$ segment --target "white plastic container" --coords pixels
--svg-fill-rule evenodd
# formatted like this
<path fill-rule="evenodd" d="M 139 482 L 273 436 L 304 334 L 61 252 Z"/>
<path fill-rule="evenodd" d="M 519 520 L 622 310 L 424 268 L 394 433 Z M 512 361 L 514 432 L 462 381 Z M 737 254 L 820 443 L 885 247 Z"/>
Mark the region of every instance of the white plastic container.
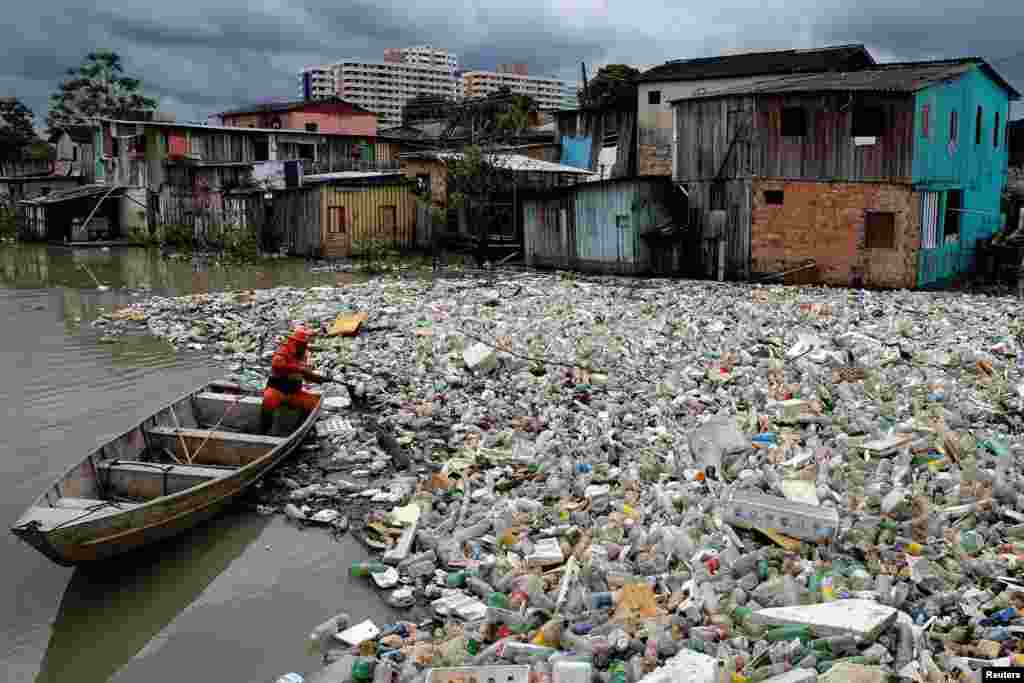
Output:
<path fill-rule="evenodd" d="M 552 683 L 590 683 L 592 676 L 592 665 L 586 662 L 568 661 L 556 661 L 552 667 Z"/>

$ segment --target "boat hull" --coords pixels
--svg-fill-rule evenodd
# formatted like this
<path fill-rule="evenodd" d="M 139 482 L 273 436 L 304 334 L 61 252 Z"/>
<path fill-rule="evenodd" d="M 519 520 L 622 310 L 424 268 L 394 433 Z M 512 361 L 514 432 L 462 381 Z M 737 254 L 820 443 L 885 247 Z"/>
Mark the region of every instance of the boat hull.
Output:
<path fill-rule="evenodd" d="M 59 566 L 78 566 L 109 560 L 182 534 L 218 514 L 293 452 L 313 427 L 319 414 L 319 405 L 286 439 L 262 457 L 228 475 L 171 495 L 162 496 L 140 504 L 122 505 L 110 502 L 111 513 L 93 518 L 67 524 L 51 529 L 41 529 L 38 525 L 18 524 L 11 531 Z M 91 459 L 86 459 L 70 471 L 96 471 Z M 66 489 L 75 482 L 65 475 L 64 481 L 54 485 Z M 146 422 L 134 429 L 143 430 Z"/>

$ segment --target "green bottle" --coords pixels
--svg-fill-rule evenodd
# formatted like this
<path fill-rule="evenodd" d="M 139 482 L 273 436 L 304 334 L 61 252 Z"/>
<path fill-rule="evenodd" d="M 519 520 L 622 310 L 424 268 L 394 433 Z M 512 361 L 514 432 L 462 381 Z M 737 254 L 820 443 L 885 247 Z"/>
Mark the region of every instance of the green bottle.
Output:
<path fill-rule="evenodd" d="M 508 609 L 508 598 L 504 593 L 498 592 L 493 592 L 488 597 L 487 603 L 489 607 L 503 609 Z"/>
<path fill-rule="evenodd" d="M 367 681 L 372 678 L 375 661 L 370 658 L 358 657 L 352 667 L 352 679 L 355 681 Z"/>
<path fill-rule="evenodd" d="M 350 568 L 350 576 L 355 577 L 365 577 L 371 574 L 386 572 L 387 566 L 379 562 L 364 561 L 353 563 Z"/>
<path fill-rule="evenodd" d="M 806 642 L 812 639 L 812 635 L 810 626 L 804 625 L 788 625 L 771 629 L 764 634 L 764 638 L 770 642 L 776 642 L 797 639 Z"/>
<path fill-rule="evenodd" d="M 609 669 L 610 675 L 609 683 L 626 683 L 626 673 L 625 668 L 622 662 L 616 660 Z"/>
<path fill-rule="evenodd" d="M 754 623 L 750 620 L 753 610 L 746 607 L 738 607 L 733 610 L 732 615 L 736 625 L 750 638 L 760 639 L 763 635 L 766 629 L 763 625 Z"/>
<path fill-rule="evenodd" d="M 458 588 L 463 586 L 466 582 L 467 574 L 464 570 L 450 573 L 446 577 L 446 585 L 450 588 Z"/>

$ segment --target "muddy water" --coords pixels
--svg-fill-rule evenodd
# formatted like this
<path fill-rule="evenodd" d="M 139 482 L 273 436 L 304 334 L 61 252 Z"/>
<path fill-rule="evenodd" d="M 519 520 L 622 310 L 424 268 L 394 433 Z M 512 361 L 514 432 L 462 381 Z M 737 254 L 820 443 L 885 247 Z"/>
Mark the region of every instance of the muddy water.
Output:
<path fill-rule="evenodd" d="M 5 588 L 0 589 L 0 667 L 8 681 L 98 683 L 104 681 L 272 681 L 285 671 L 314 671 L 317 661 L 303 651 L 309 628 L 341 610 L 383 621 L 392 616 L 375 594 L 347 577 L 346 564 L 365 555 L 351 538 L 339 543 L 319 531 L 298 531 L 282 521 L 235 509 L 181 538 L 96 573 L 58 567 L 8 533 L 8 527 L 43 488 L 84 453 L 221 371 L 201 355 L 177 353 L 157 339 L 129 337 L 108 345 L 88 323 L 100 313 L 149 293 L 176 294 L 285 285 L 331 285 L 352 280 L 342 273 L 311 274 L 302 261 L 285 260 L 251 267 L 195 267 L 191 262 L 169 260 L 156 251 L 129 248 L 107 251 L 35 246 L 0 246 L 0 521 L 0 554 Z M 98 291 L 97 280 L 111 289 Z"/>

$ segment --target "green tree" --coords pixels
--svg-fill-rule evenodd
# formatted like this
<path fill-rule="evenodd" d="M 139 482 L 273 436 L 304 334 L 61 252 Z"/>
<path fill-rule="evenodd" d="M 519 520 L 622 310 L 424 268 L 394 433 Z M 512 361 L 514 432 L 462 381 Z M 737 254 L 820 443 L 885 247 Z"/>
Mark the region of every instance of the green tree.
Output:
<path fill-rule="evenodd" d="M 497 114 L 496 121 L 498 130 L 503 136 L 518 137 L 529 127 L 530 114 L 537 109 L 535 101 L 528 95 L 517 94 L 512 96 L 506 110 Z"/>
<path fill-rule="evenodd" d="M 630 66 L 623 64 L 613 64 L 601 68 L 595 76 L 586 84 L 586 88 L 577 90 L 578 99 L 581 106 L 603 108 L 625 100 L 635 100 L 637 91 L 637 82 L 642 72 Z"/>
<path fill-rule="evenodd" d="M 26 151 L 37 140 L 33 127 L 33 112 L 16 98 L 0 98 L 0 175 L 5 175 L 8 171 L 8 165 L 24 160 Z"/>
<path fill-rule="evenodd" d="M 77 69 L 68 69 L 66 75 L 70 77 L 59 85 L 58 92 L 52 96 L 47 124 L 51 131 L 62 126 L 78 124 L 96 117 L 122 118 L 134 111 L 155 110 L 158 101 L 140 94 L 141 81 L 125 75 L 121 59 L 117 53 L 107 50 L 89 52 L 84 63 Z"/>

